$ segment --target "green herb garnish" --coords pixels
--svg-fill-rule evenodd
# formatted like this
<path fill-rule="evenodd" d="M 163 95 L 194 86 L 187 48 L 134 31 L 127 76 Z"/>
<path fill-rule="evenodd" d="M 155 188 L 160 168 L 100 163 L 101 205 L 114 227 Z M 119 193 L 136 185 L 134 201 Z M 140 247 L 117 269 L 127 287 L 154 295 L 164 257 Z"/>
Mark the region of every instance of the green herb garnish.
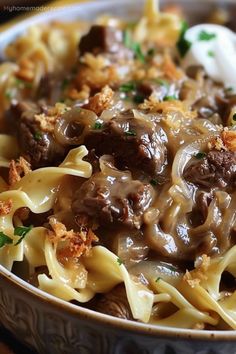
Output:
<path fill-rule="evenodd" d="M 61 86 L 63 90 L 69 85 L 69 80 L 66 78 L 62 81 Z"/>
<path fill-rule="evenodd" d="M 155 282 L 159 282 L 157 281 L 161 280 L 161 277 L 157 277 L 159 278 L 156 278 Z"/>
<path fill-rule="evenodd" d="M 211 50 L 210 49 L 207 53 L 208 56 L 210 57 L 214 57 L 215 55 L 215 53 Z"/>
<path fill-rule="evenodd" d="M 9 100 L 11 100 L 14 96 L 13 91 L 9 90 L 8 89 L 5 93 L 5 97 Z"/>
<path fill-rule="evenodd" d="M 213 39 L 216 38 L 216 34 L 214 33 L 210 33 L 204 30 L 203 30 L 199 33 L 198 38 L 198 40 L 201 41 L 208 41 Z"/>
<path fill-rule="evenodd" d="M 129 136 L 136 136 L 136 132 L 132 130 L 128 130 L 130 131 L 126 131 L 125 134 Z"/>
<path fill-rule="evenodd" d="M 158 181 L 155 179 L 151 179 L 150 182 L 151 185 L 156 186 L 158 185 Z"/>
<path fill-rule="evenodd" d="M 38 140 L 42 139 L 42 133 L 38 131 L 36 132 L 35 132 L 34 136 L 35 140 Z"/>
<path fill-rule="evenodd" d="M 234 113 L 232 118 L 234 122 L 235 120 L 236 122 L 236 113 Z"/>
<path fill-rule="evenodd" d="M 234 90 L 233 87 L 229 87 L 224 90 L 227 92 L 232 92 Z"/>
<path fill-rule="evenodd" d="M 132 44 L 133 43 L 131 34 L 130 30 L 128 30 L 126 29 L 123 34 L 123 41 L 124 45 L 128 48 L 131 48 Z"/>
<path fill-rule="evenodd" d="M 119 266 L 123 264 L 123 260 L 122 262 L 121 258 L 118 257 L 117 260 L 117 264 L 118 262 Z"/>
<path fill-rule="evenodd" d="M 13 240 L 8 236 L 2 232 L 0 232 L 0 248 L 1 248 L 7 244 L 12 244 L 13 242 Z"/>
<path fill-rule="evenodd" d="M 143 103 L 145 99 L 145 96 L 141 94 L 137 94 L 133 97 L 133 101 L 138 104 Z"/>
<path fill-rule="evenodd" d="M 136 84 L 133 82 L 129 82 L 122 84 L 119 89 L 120 92 L 126 92 L 124 93 L 130 92 L 136 89 Z"/>
<path fill-rule="evenodd" d="M 158 84 L 162 86 L 164 86 L 168 89 L 170 85 L 168 81 L 163 79 L 154 79 L 154 81 Z"/>
<path fill-rule="evenodd" d="M 184 57 L 190 48 L 192 44 L 192 43 L 185 38 L 185 35 L 188 28 L 188 25 L 186 21 L 182 21 L 182 25 L 179 39 L 176 45 L 178 50 L 181 57 Z"/>
<path fill-rule="evenodd" d="M 132 38 L 131 32 L 130 31 L 126 29 L 124 32 L 123 38 L 123 42 L 125 46 L 129 49 L 131 49 L 134 53 L 137 59 L 138 59 L 143 63 L 145 63 L 145 57 L 143 53 L 141 48 L 140 43 L 134 42 Z"/>
<path fill-rule="evenodd" d="M 206 153 L 204 152 L 200 152 L 196 154 L 195 157 L 195 158 L 200 159 L 204 158 L 206 155 Z"/>
<path fill-rule="evenodd" d="M 155 48 L 150 48 L 147 52 L 147 56 L 152 57 L 155 55 L 155 50 L 156 52 Z"/>
<path fill-rule="evenodd" d="M 169 95 L 165 96 L 163 100 L 166 101 L 178 100 L 176 99 L 178 98 L 174 95 Z"/>
<path fill-rule="evenodd" d="M 18 78 L 14 79 L 16 80 L 16 83 L 19 88 L 32 88 L 32 83 L 28 82 Z"/>
<path fill-rule="evenodd" d="M 92 127 L 96 130 L 98 130 L 102 128 L 102 123 L 100 122 L 95 122 L 94 127 Z"/>
<path fill-rule="evenodd" d="M 26 227 L 28 226 L 24 226 L 16 227 L 14 230 L 14 235 L 19 236 L 20 238 L 15 245 L 16 245 L 20 244 L 26 235 L 32 230 L 33 226 L 34 225 L 29 225 L 31 226 Z"/>
<path fill-rule="evenodd" d="M 141 47 L 139 43 L 135 42 L 136 43 L 133 43 L 132 49 L 134 52 L 137 59 L 143 63 L 145 63 L 145 57 L 142 51 Z"/>

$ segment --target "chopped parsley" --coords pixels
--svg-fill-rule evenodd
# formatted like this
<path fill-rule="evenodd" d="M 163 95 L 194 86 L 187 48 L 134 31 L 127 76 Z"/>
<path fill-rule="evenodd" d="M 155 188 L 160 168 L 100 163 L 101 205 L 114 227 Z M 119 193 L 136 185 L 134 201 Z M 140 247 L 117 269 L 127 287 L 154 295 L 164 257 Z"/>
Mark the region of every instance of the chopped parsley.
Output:
<path fill-rule="evenodd" d="M 133 41 L 132 40 L 131 32 L 130 31 L 126 29 L 124 32 L 123 37 L 123 42 L 126 47 L 131 49 Z"/>
<path fill-rule="evenodd" d="M 92 127 L 96 130 L 97 130 L 101 129 L 103 124 L 100 122 L 95 122 L 94 127 Z"/>
<path fill-rule="evenodd" d="M 150 182 L 151 185 L 156 186 L 158 185 L 158 181 L 155 179 L 151 179 Z"/>
<path fill-rule="evenodd" d="M 154 81 L 158 84 L 162 86 L 164 86 L 168 89 L 170 85 L 168 81 L 163 79 L 154 79 Z"/>
<path fill-rule="evenodd" d="M 224 90 L 227 92 L 232 92 L 234 90 L 233 87 L 229 87 Z"/>
<path fill-rule="evenodd" d="M 143 63 L 145 63 L 145 57 L 142 51 L 141 47 L 139 43 L 135 42 L 132 47 L 133 50 L 137 59 Z"/>
<path fill-rule="evenodd" d="M 28 82 L 18 78 L 14 79 L 16 80 L 16 85 L 20 88 L 32 88 L 32 83 L 30 82 Z"/>
<path fill-rule="evenodd" d="M 123 264 L 123 260 L 122 262 L 121 258 L 118 257 L 117 260 L 117 264 L 118 262 L 119 266 Z"/>
<path fill-rule="evenodd" d="M 11 90 L 7 90 L 5 93 L 5 97 L 9 100 L 11 100 L 14 96 L 13 91 Z"/>
<path fill-rule="evenodd" d="M 136 132 L 132 130 L 128 130 L 130 131 L 126 131 L 125 134 L 128 136 L 136 136 Z"/>
<path fill-rule="evenodd" d="M 145 57 L 143 53 L 141 48 L 140 43 L 136 42 L 133 41 L 131 33 L 129 30 L 125 30 L 124 33 L 123 38 L 123 42 L 125 46 L 129 49 L 131 49 L 134 53 L 137 59 L 139 60 L 143 63 L 145 63 Z"/>
<path fill-rule="evenodd" d="M 178 100 L 176 99 L 178 98 L 174 95 L 169 95 L 165 96 L 163 100 L 166 101 Z"/>
<path fill-rule="evenodd" d="M 33 226 L 34 225 L 29 225 L 31 226 L 26 227 L 28 226 L 24 226 L 16 227 L 14 230 L 14 235 L 19 236 L 20 238 L 15 245 L 17 245 L 22 242 L 22 241 L 27 234 L 32 230 Z"/>
<path fill-rule="evenodd" d="M 1 248 L 7 244 L 12 244 L 13 242 L 13 240 L 8 236 L 2 232 L 0 232 L 0 248 Z"/>
<path fill-rule="evenodd" d="M 147 52 L 147 56 L 149 57 L 153 57 L 155 54 L 155 48 L 150 48 Z"/>
<path fill-rule="evenodd" d="M 183 58 L 189 50 L 191 47 L 192 43 L 185 38 L 185 35 L 188 28 L 188 25 L 186 21 L 182 21 L 182 26 L 180 36 L 178 41 L 176 45 L 180 55 Z"/>
<path fill-rule="evenodd" d="M 63 90 L 69 85 L 69 80 L 66 78 L 62 81 L 61 86 Z"/>
<path fill-rule="evenodd" d="M 214 57 L 215 55 L 215 53 L 211 50 L 210 49 L 207 53 L 208 56 L 210 57 Z"/>
<path fill-rule="evenodd" d="M 235 120 L 236 122 L 236 113 L 234 113 L 232 118 L 234 122 Z"/>
<path fill-rule="evenodd" d="M 36 132 L 35 132 L 34 136 L 35 140 L 38 140 L 42 139 L 42 133 L 38 131 Z"/>
<path fill-rule="evenodd" d="M 138 104 L 141 103 L 143 103 L 145 99 L 145 96 L 141 94 L 137 94 L 133 97 L 133 101 Z"/>
<path fill-rule="evenodd" d="M 204 158 L 206 155 L 206 153 L 204 152 L 200 152 L 196 154 L 195 157 L 195 158 L 200 159 Z"/>
<path fill-rule="evenodd" d="M 213 39 L 216 38 L 216 34 L 214 33 L 210 33 L 204 30 L 202 30 L 198 35 L 198 40 L 201 41 L 208 41 Z"/>
<path fill-rule="evenodd" d="M 156 278 L 155 282 L 159 282 L 157 281 L 161 280 L 161 277 L 157 277 L 159 278 Z"/>
<path fill-rule="evenodd" d="M 136 89 L 136 84 L 133 82 L 129 82 L 122 84 L 119 89 L 120 92 L 126 92 L 124 93 L 130 92 Z"/>

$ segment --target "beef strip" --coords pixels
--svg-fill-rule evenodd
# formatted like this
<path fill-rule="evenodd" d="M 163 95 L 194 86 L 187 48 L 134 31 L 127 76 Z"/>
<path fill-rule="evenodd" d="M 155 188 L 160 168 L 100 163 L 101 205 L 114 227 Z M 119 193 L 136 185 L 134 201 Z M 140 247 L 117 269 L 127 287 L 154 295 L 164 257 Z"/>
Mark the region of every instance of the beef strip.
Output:
<path fill-rule="evenodd" d="M 186 180 L 203 188 L 210 189 L 215 187 L 220 188 L 231 187 L 235 187 L 236 183 L 236 152 L 228 151 L 221 151 L 213 150 L 208 152 L 206 156 L 200 160 L 193 158 L 190 163 L 187 167 L 184 172 L 184 176 Z"/>
<path fill-rule="evenodd" d="M 34 119 L 35 114 L 38 114 L 42 112 L 42 110 L 40 106 L 30 102 L 22 102 L 17 104 L 12 108 L 14 111 L 14 115 L 18 140 L 20 148 L 21 155 L 29 161 L 33 169 L 46 166 L 55 165 L 62 161 L 65 156 L 67 151 L 64 146 L 57 143 L 52 133 L 44 132 L 41 131 Z"/>
<path fill-rule="evenodd" d="M 108 53 L 112 55 L 116 58 L 128 59 L 133 57 L 133 52 L 127 48 L 123 44 L 123 35 L 122 31 L 116 28 L 110 26 L 94 25 L 86 35 L 81 38 L 79 45 L 79 52 L 81 57 L 87 52 L 97 55 L 103 53 Z"/>
<path fill-rule="evenodd" d="M 80 215 L 86 215 L 90 221 L 91 220 L 100 225 L 124 225 L 131 228 L 140 228 L 143 222 L 143 213 L 152 203 L 154 196 L 154 190 L 150 184 L 145 184 L 138 180 L 133 180 L 129 173 L 120 171 L 114 168 L 110 168 L 110 169 L 96 173 L 79 188 L 75 194 L 74 200 L 72 202 L 72 210 L 77 217 Z"/>
<path fill-rule="evenodd" d="M 112 118 L 111 120 L 103 124 L 102 128 L 97 130 L 91 130 L 89 134 L 85 137 L 84 143 L 89 150 L 94 149 L 97 155 L 109 154 L 114 156 L 117 165 L 121 168 L 126 168 L 131 169 L 135 168 L 145 172 L 147 174 L 154 177 L 162 172 L 163 168 L 167 163 L 167 150 L 165 146 L 166 136 L 160 126 L 153 122 L 137 119 L 130 114 L 125 114 Z"/>
<path fill-rule="evenodd" d="M 133 318 L 129 303 L 127 297 L 124 285 L 123 284 L 117 286 L 109 292 L 100 296 L 97 300 L 93 306 L 93 310 L 116 317 L 125 319 L 132 320 Z"/>

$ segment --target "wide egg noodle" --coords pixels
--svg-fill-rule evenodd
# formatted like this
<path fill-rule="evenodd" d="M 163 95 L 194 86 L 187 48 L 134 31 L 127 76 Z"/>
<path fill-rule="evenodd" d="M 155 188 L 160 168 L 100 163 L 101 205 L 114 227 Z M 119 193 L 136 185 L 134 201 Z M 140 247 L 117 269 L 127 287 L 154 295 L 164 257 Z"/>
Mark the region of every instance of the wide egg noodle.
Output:
<path fill-rule="evenodd" d="M 236 290 L 231 294 L 222 297 L 219 290 L 222 273 L 226 270 L 235 276 L 236 274 L 236 246 L 234 246 L 222 257 L 218 257 L 211 260 L 210 264 L 206 271 L 202 273 L 202 282 L 191 285 L 184 277 L 178 286 L 179 291 L 189 300 L 189 302 L 202 311 L 213 312 L 217 313 L 231 328 L 236 329 L 236 309 L 235 302 Z"/>
<path fill-rule="evenodd" d="M 12 200 L 13 206 L 10 213 L 0 218 L 0 230 L 13 239 L 13 244 L 7 245 L 0 249 L 0 263 L 8 269 L 11 270 L 14 261 L 23 261 L 23 242 L 16 246 L 15 243 L 20 239 L 14 235 L 13 216 L 16 210 L 23 207 L 28 207 L 33 213 L 41 213 L 46 212 L 52 208 L 60 185 L 61 178 L 66 175 L 71 175 L 80 177 L 89 178 L 92 171 L 91 165 L 87 162 L 82 160 L 87 153 L 87 149 L 83 146 L 70 150 L 62 164 L 57 167 L 47 167 L 36 170 L 29 173 L 11 187 L 11 190 L 0 193 L 0 200 L 5 201 Z"/>
<path fill-rule="evenodd" d="M 195 307 L 173 286 L 166 282 L 161 279 L 156 280 L 158 281 L 152 281 L 152 287 L 160 294 L 169 296 L 169 300 L 166 301 L 175 305 L 177 309 L 174 313 L 166 317 L 162 318 L 157 318 L 154 316 L 152 316 L 150 323 L 169 327 L 186 328 L 192 328 L 199 323 L 205 323 L 213 325 L 217 325 L 218 319 L 211 316 L 206 312 L 201 311 L 196 307 Z M 159 302 L 159 298 L 155 298 L 155 302 Z"/>
<path fill-rule="evenodd" d="M 117 256 L 102 246 L 97 246 L 93 247 L 89 255 L 84 257 L 81 261 L 88 273 L 88 281 L 85 289 L 77 289 L 77 292 L 72 286 L 71 279 L 76 277 L 72 273 L 64 271 L 57 260 L 52 246 L 46 241 L 45 253 L 50 276 L 53 278 L 51 279 L 44 275 L 40 275 L 38 277 L 40 289 L 50 293 L 65 300 L 76 300 L 80 302 L 85 302 L 89 300 L 97 293 L 103 293 L 109 291 L 115 286 L 122 282 L 124 282 L 128 299 L 131 309 L 134 318 L 143 322 L 148 322 L 150 317 L 154 299 L 153 292 L 148 289 L 143 285 L 133 280 L 129 274 L 126 268 L 123 264 L 119 264 Z M 86 295 L 88 296 L 86 300 Z"/>

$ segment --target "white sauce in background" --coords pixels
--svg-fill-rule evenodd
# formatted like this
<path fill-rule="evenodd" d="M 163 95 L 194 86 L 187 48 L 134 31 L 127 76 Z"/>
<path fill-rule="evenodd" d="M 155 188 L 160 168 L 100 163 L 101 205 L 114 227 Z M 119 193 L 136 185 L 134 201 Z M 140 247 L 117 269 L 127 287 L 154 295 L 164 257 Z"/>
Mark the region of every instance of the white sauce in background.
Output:
<path fill-rule="evenodd" d="M 222 82 L 226 88 L 231 87 L 236 91 L 236 34 L 229 29 L 220 25 L 208 24 L 201 24 L 190 28 L 186 33 L 184 37 L 192 43 L 191 47 L 182 60 L 182 65 L 185 69 L 191 65 L 202 65 L 205 69 L 206 73 L 214 80 L 218 82 Z M 209 34 L 214 34 L 217 36 L 209 40 L 199 40 L 199 34 L 203 31 Z"/>

